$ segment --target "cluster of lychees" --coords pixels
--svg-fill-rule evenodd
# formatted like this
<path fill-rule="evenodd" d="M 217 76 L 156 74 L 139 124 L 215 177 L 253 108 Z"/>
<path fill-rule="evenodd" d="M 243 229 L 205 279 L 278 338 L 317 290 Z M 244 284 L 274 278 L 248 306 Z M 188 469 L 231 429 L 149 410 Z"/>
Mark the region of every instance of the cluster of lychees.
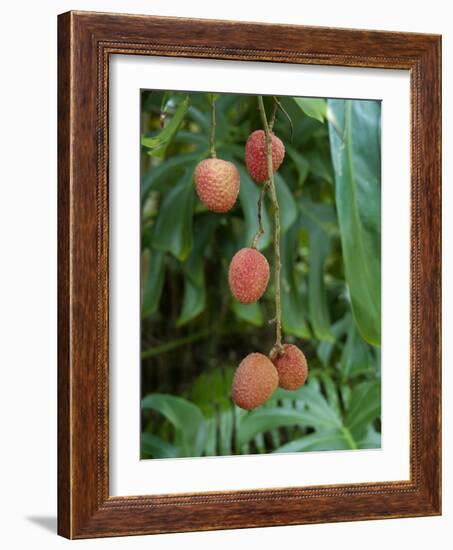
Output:
<path fill-rule="evenodd" d="M 260 353 L 251 353 L 242 360 L 234 375 L 232 391 L 232 400 L 241 408 L 251 410 L 261 405 L 269 399 L 278 386 L 290 390 L 295 390 L 305 383 L 308 372 L 307 361 L 301 350 L 291 343 L 280 346 L 274 346 L 268 357 Z M 215 149 L 212 143 L 213 158 L 201 161 L 196 167 L 194 177 L 197 194 L 206 207 L 213 212 L 224 213 L 232 209 L 238 196 L 240 185 L 240 175 L 235 165 L 231 162 L 215 158 Z M 263 295 L 268 285 L 270 274 L 269 264 L 265 256 L 258 251 L 254 240 L 252 247 L 239 250 L 233 257 L 230 264 L 228 278 L 231 291 L 240 304 L 249 304 L 257 302 Z M 281 140 L 272 133 L 268 136 L 271 147 L 269 156 L 265 130 L 256 130 L 248 138 L 245 149 L 245 160 L 248 173 L 256 183 L 267 185 L 272 175 L 268 172 L 275 172 L 284 160 L 285 148 Z M 270 164 L 268 156 L 273 157 Z"/>

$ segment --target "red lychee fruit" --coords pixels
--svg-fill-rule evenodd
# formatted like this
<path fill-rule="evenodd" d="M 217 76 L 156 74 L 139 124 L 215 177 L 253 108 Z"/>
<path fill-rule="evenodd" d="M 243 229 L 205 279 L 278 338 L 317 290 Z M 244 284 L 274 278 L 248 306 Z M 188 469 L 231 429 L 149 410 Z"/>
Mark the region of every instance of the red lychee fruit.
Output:
<path fill-rule="evenodd" d="M 242 360 L 234 375 L 232 387 L 232 398 L 235 404 L 243 409 L 251 410 L 261 405 L 269 399 L 276 389 L 278 385 L 278 376 L 276 368 L 266 356 L 260 353 L 251 353 Z"/>
<path fill-rule="evenodd" d="M 229 211 L 234 206 L 239 192 L 240 182 L 240 175 L 235 165 L 231 162 L 215 158 L 202 160 L 197 166 L 194 173 L 195 187 L 198 195 L 200 199 L 211 212 L 222 213 Z"/>
<path fill-rule="evenodd" d="M 269 280 L 270 271 L 268 262 L 264 255 L 253 248 L 243 248 L 234 255 L 230 263 L 228 279 L 230 288 L 232 293 L 238 301 L 243 304 L 250 304 L 259 300 L 266 290 Z"/>
<path fill-rule="evenodd" d="M 266 150 L 266 139 L 264 130 L 256 130 L 248 137 L 245 148 L 245 159 L 248 172 L 254 181 L 258 183 L 264 183 L 268 178 L 268 172 Z M 285 154 L 285 148 L 283 142 L 276 136 L 272 133 L 272 159 L 273 173 L 277 170 L 283 161 Z"/>
<path fill-rule="evenodd" d="M 276 351 L 271 352 L 270 358 L 278 372 L 280 387 L 289 390 L 294 390 L 303 386 L 306 381 L 308 374 L 308 367 L 306 358 L 302 351 L 296 346 L 292 344 L 285 344 L 283 347 L 283 352 L 279 355 Z"/>

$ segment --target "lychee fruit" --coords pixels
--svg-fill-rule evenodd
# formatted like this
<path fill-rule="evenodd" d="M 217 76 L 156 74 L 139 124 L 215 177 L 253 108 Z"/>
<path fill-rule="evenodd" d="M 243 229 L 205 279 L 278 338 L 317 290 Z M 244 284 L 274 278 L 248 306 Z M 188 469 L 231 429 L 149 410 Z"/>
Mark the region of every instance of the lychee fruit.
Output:
<path fill-rule="evenodd" d="M 306 358 L 302 351 L 296 346 L 292 344 L 285 344 L 281 354 L 279 354 L 275 351 L 271 352 L 270 358 L 278 371 L 279 383 L 279 387 L 289 390 L 295 390 L 304 385 L 308 375 L 308 367 Z"/>
<path fill-rule="evenodd" d="M 260 353 L 251 353 L 244 358 L 235 372 L 233 379 L 232 390 L 232 398 L 235 404 L 243 409 L 250 410 L 254 409 L 267 401 L 275 391 L 278 385 L 278 377 L 277 370 L 268 357 Z"/>
<path fill-rule="evenodd" d="M 258 183 L 264 183 L 268 178 L 268 173 L 266 149 L 266 138 L 264 130 L 256 130 L 248 137 L 245 148 L 245 159 L 248 172 L 254 181 Z M 283 142 L 276 136 L 272 132 L 272 161 L 273 173 L 277 170 L 283 161 L 285 154 L 285 148 Z"/>
<path fill-rule="evenodd" d="M 194 175 L 195 187 L 198 195 L 200 199 L 209 210 L 218 213 L 223 213 L 228 211 L 234 206 L 239 192 L 240 182 L 240 175 L 235 165 L 231 162 L 215 158 L 209 158 L 201 161 L 196 167 Z"/>
<path fill-rule="evenodd" d="M 228 279 L 230 288 L 232 293 L 238 301 L 243 304 L 250 304 L 259 300 L 266 290 L 269 281 L 270 271 L 269 265 L 266 257 L 254 248 L 243 248 L 234 255 L 230 263 Z"/>

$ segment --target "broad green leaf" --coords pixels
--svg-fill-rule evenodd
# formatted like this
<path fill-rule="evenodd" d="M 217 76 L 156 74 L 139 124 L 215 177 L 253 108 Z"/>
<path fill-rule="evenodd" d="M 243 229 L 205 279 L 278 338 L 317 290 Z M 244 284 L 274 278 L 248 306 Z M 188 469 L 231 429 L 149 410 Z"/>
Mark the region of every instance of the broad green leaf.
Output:
<path fill-rule="evenodd" d="M 189 277 L 186 277 L 182 309 L 177 321 L 177 326 L 182 326 L 195 318 L 204 310 L 206 301 L 206 293 L 204 285 L 200 287 L 193 283 Z"/>
<path fill-rule="evenodd" d="M 219 439 L 220 455 L 228 455 L 232 453 L 233 432 L 234 428 L 234 415 L 233 406 L 229 403 L 227 407 L 226 400 L 224 406 L 219 413 Z"/>
<path fill-rule="evenodd" d="M 198 153 L 194 154 L 183 154 L 167 159 L 156 166 L 151 167 L 145 174 L 142 179 L 141 186 L 141 198 L 143 202 L 151 190 L 159 188 L 161 185 L 173 182 L 180 178 L 186 168 L 190 166 L 193 170 L 195 166 L 203 157 Z"/>
<path fill-rule="evenodd" d="M 204 286 L 204 255 L 214 232 L 220 223 L 221 218 L 218 214 L 208 213 L 198 214 L 194 219 L 194 240 L 193 247 L 184 265 L 184 271 L 194 284 L 200 287 Z"/>
<path fill-rule="evenodd" d="M 339 413 L 332 407 L 329 404 L 321 393 L 318 386 L 313 383 L 314 381 L 312 380 L 300 390 L 299 395 L 304 401 L 309 410 L 305 413 L 308 418 L 307 420 L 307 424 L 316 428 L 320 428 L 320 427 L 328 429 L 337 428 L 341 428 L 343 424 Z"/>
<path fill-rule="evenodd" d="M 346 277 L 351 296 L 354 319 L 363 338 L 374 345 L 380 345 L 381 321 L 381 281 L 380 206 L 381 202 L 380 173 L 381 156 L 380 151 L 380 103 L 376 101 L 329 100 L 329 130 L 332 159 L 335 171 L 336 193 L 336 201 L 341 237 Z"/>
<path fill-rule="evenodd" d="M 321 98 L 305 98 L 297 97 L 293 99 L 296 103 L 305 114 L 323 123 L 325 118 L 326 118 L 327 108 L 326 100 Z"/>
<path fill-rule="evenodd" d="M 193 181 L 193 167 L 189 167 L 186 171 L 185 175 L 164 197 L 162 204 L 159 209 L 158 217 L 156 222 L 152 244 L 154 248 L 165 251 L 171 252 L 178 260 L 183 261 L 186 259 L 192 248 L 193 240 L 193 233 L 192 229 L 193 217 L 194 192 Z"/>
<path fill-rule="evenodd" d="M 237 317 L 253 325 L 258 327 L 263 326 L 264 318 L 261 306 L 258 302 L 251 304 L 241 304 L 235 300 L 231 300 L 231 306 L 233 310 Z"/>
<path fill-rule="evenodd" d="M 154 458 L 173 458 L 178 456 L 178 451 L 176 447 L 170 443 L 163 440 L 159 437 L 149 433 L 145 432 L 141 434 L 141 452 Z"/>
<path fill-rule="evenodd" d="M 350 314 L 348 313 L 342 318 L 333 324 L 331 328 L 331 331 L 335 338 L 335 341 L 321 341 L 318 346 L 317 350 L 317 354 L 323 365 L 328 366 L 330 362 L 330 360 L 332 353 L 337 341 L 348 331 L 350 326 L 353 322 Z"/>
<path fill-rule="evenodd" d="M 149 268 L 146 275 L 146 279 L 144 283 L 142 305 L 142 317 L 144 318 L 153 314 L 156 310 L 158 306 L 162 291 L 164 280 L 165 269 L 164 264 L 165 255 L 164 252 L 157 250 L 151 250 L 149 258 Z"/>
<path fill-rule="evenodd" d="M 296 220 L 298 213 L 298 209 L 291 192 L 282 177 L 278 172 L 274 176 L 277 199 L 279 204 L 281 233 L 284 233 Z"/>
<path fill-rule="evenodd" d="M 381 389 L 379 381 L 368 381 L 355 386 L 352 391 L 348 409 L 346 413 L 344 421 L 345 425 L 350 431 L 354 438 L 357 440 L 364 436 L 370 422 L 379 417 L 381 413 Z"/>
<path fill-rule="evenodd" d="M 331 250 L 331 235 L 335 230 L 335 215 L 333 207 L 328 204 L 314 204 L 301 201 L 302 218 L 304 226 L 309 230 L 309 252 L 308 301 L 310 316 L 310 321 L 315 335 L 318 340 L 335 341 L 332 333 L 325 281 L 325 266 L 326 260 Z"/>
<path fill-rule="evenodd" d="M 273 452 L 280 453 L 289 453 L 306 451 L 346 450 L 351 448 L 340 429 L 339 430 L 332 430 L 330 431 L 322 431 L 313 433 L 292 441 L 278 448 Z"/>
<path fill-rule="evenodd" d="M 321 370 L 319 377 L 323 385 L 329 406 L 333 408 L 338 415 L 340 415 L 340 403 L 337 385 L 329 374 L 325 371 Z"/>
<path fill-rule="evenodd" d="M 242 242 L 242 246 L 250 247 L 258 228 L 257 205 L 261 189 L 259 185 L 252 181 L 245 168 L 241 165 L 237 165 L 240 175 L 240 184 L 239 199 L 244 215 L 244 233 Z M 265 232 L 260 239 L 257 248 L 261 250 L 267 247 L 272 241 L 272 231 L 265 205 L 265 201 L 263 201 L 262 216 L 263 225 Z"/>
<path fill-rule="evenodd" d="M 294 163 L 296 167 L 298 174 L 298 186 L 302 187 L 308 175 L 310 169 L 310 165 L 307 159 L 297 150 L 293 147 L 285 143 L 285 148 L 286 152 Z"/>
<path fill-rule="evenodd" d="M 373 359 L 369 345 L 363 340 L 358 331 L 355 323 L 351 323 L 343 350 L 340 361 L 340 369 L 343 380 L 350 378 L 357 374 L 369 371 L 373 366 Z"/>
<path fill-rule="evenodd" d="M 189 97 L 187 97 L 182 101 L 180 102 L 174 114 L 171 119 L 157 135 L 150 137 L 144 136 L 141 141 L 142 145 L 147 148 L 150 149 L 149 154 L 154 155 L 161 149 L 167 146 L 177 132 L 186 114 L 190 101 Z"/>
<path fill-rule="evenodd" d="M 296 282 L 294 268 L 299 229 L 298 223 L 294 223 L 286 233 L 281 236 L 280 250 L 281 256 L 281 294 L 282 324 L 284 332 L 294 335 L 301 338 L 310 338 L 310 332 L 306 320 L 306 311 L 304 311 L 303 302 L 300 289 Z"/>
<path fill-rule="evenodd" d="M 245 416 L 241 420 L 237 427 L 237 443 L 240 447 L 244 444 L 252 440 L 257 434 L 265 432 L 284 426 L 298 425 L 303 426 L 310 425 L 307 420 L 305 412 L 294 410 L 296 409 L 272 408 L 260 408 L 255 411 L 250 412 Z"/>
<path fill-rule="evenodd" d="M 207 419 L 206 420 L 206 439 L 204 453 L 202 453 L 206 456 L 217 456 L 217 427 L 216 418 L 212 417 Z"/>
<path fill-rule="evenodd" d="M 368 428 L 366 433 L 363 438 L 358 441 L 358 448 L 365 449 L 373 449 L 381 447 L 381 434 L 378 432 L 370 425 Z"/>
<path fill-rule="evenodd" d="M 176 445 L 180 447 L 180 456 L 200 456 L 204 448 L 206 436 L 206 424 L 202 413 L 198 407 L 192 403 L 182 398 L 167 394 L 160 394 L 156 393 L 148 395 L 142 399 L 141 406 L 143 411 L 153 410 L 161 414 L 174 426 L 176 434 Z"/>

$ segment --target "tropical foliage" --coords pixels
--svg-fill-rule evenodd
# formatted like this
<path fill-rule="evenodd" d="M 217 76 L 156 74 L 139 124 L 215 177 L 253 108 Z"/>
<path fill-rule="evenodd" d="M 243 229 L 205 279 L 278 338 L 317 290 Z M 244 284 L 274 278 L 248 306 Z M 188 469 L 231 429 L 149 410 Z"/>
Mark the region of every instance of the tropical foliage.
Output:
<path fill-rule="evenodd" d="M 282 299 L 282 322 L 285 341 L 298 344 L 307 355 L 310 370 L 308 383 L 295 393 L 279 389 L 267 404 L 249 413 L 234 406 L 230 398 L 232 374 L 242 358 L 255 350 L 267 354 L 273 343 L 272 310 L 273 284 L 257 304 L 241 305 L 232 298 L 227 285 L 228 265 L 234 253 L 243 246 L 250 246 L 257 228 L 258 187 L 248 176 L 244 163 L 244 144 L 250 132 L 261 127 L 255 96 L 216 94 L 216 145 L 218 157 L 235 162 L 241 177 L 240 197 L 232 211 L 221 215 L 208 212 L 195 195 L 192 176 L 197 162 L 209 156 L 210 116 L 210 93 L 142 92 L 142 241 L 142 457 L 149 458 L 367 448 L 380 446 L 380 103 L 372 101 L 279 97 L 282 106 L 273 129 L 285 144 L 286 157 L 275 178 L 281 215 Z M 265 232 L 257 246 L 272 262 L 270 204 L 266 203 L 263 214 Z"/>

